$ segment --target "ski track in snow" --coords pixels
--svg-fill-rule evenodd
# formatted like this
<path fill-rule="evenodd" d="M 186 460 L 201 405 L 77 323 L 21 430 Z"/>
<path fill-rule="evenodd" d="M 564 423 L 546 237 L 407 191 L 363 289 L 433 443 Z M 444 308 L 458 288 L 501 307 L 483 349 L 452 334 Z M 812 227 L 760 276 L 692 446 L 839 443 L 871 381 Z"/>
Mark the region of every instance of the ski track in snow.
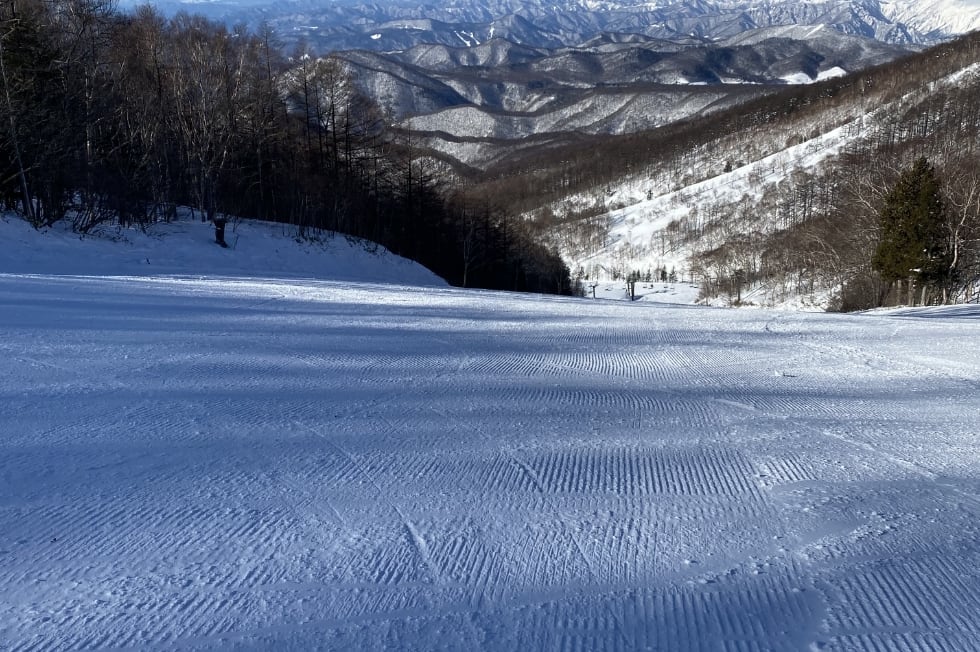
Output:
<path fill-rule="evenodd" d="M 0 649 L 371 649 L 968 650 L 980 639 L 980 431 L 979 319 L 934 313 L 850 316 L 740 311 L 335 282 L 187 278 L 0 276 Z"/>

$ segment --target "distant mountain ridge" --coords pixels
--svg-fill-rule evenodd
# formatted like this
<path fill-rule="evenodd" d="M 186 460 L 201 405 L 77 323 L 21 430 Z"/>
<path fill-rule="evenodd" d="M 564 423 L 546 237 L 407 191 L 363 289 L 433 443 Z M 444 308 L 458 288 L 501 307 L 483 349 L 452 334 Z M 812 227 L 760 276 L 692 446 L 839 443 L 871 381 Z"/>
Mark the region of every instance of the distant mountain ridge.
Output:
<path fill-rule="evenodd" d="M 532 0 L 449 0 L 432 4 L 403 0 L 372 2 L 365 0 L 218 0 L 199 2 L 162 0 L 156 4 L 165 14 L 185 10 L 228 23 L 270 26 L 277 42 L 287 53 L 336 54 L 345 60 L 360 91 L 380 106 L 389 125 L 423 135 L 423 145 L 441 157 L 472 168 L 486 168 L 530 137 L 565 138 L 572 134 L 620 134 L 656 128 L 675 121 L 715 111 L 771 91 L 775 86 L 817 81 L 867 68 L 980 26 L 980 0 L 817 0 L 810 2 L 783 0 L 570 0 L 545 4 Z"/>
<path fill-rule="evenodd" d="M 808 83 L 877 65 L 908 53 L 908 49 L 862 37 L 845 35 L 823 26 L 787 26 L 752 30 L 713 43 L 691 38 L 673 42 L 640 35 L 603 34 L 578 47 L 545 48 L 522 45 L 498 38 L 473 47 L 422 45 L 390 54 L 357 49 L 336 54 L 348 65 L 355 84 L 386 111 L 390 123 L 425 136 L 426 146 L 468 166 L 485 167 L 512 150 L 516 141 L 532 136 L 554 136 L 558 134 L 620 134 L 660 127 L 674 121 L 715 111 L 767 93 L 786 84 Z"/>
<path fill-rule="evenodd" d="M 826 25 L 841 33 L 868 37 L 887 43 L 907 45 L 929 45 L 980 28 L 980 2 L 976 0 L 818 0 L 810 3 L 793 0 L 744 1 L 740 0 L 654 0 L 638 3 L 619 0 L 570 0 L 560 3 L 540 3 L 533 0 L 451 0 L 434 5 L 401 0 L 379 3 L 356 0 L 341 0 L 325 3 L 321 0 L 218 0 L 199 2 L 165 0 L 155 3 L 166 13 L 187 10 L 231 23 L 242 22 L 255 26 L 266 21 L 286 42 L 307 41 L 320 52 L 360 49 L 391 52 L 425 44 L 473 47 L 499 37 L 527 46 L 555 48 L 582 44 L 603 33 L 634 34 L 669 40 L 692 38 L 708 41 L 731 38 L 747 30 L 797 24 Z"/>

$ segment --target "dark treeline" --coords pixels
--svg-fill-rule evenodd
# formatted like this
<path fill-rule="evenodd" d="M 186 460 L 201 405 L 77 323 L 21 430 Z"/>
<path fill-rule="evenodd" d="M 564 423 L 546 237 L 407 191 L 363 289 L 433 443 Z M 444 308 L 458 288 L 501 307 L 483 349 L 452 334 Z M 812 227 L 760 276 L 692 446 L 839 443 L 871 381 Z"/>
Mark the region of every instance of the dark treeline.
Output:
<path fill-rule="evenodd" d="M 407 139 L 397 139 L 387 130 L 380 109 L 356 91 L 346 67 L 337 59 L 317 57 L 301 47 L 287 56 L 279 50 L 270 30 L 251 33 L 183 13 L 168 21 L 147 6 L 123 15 L 104 0 L 7 0 L 0 5 L 0 206 L 20 212 L 38 228 L 67 218 L 81 233 L 109 220 L 141 225 L 173 218 L 178 205 L 192 206 L 205 219 L 254 218 L 295 224 L 301 236 L 328 230 L 370 239 L 423 264 L 452 283 L 465 286 L 548 292 L 569 292 L 568 270 L 556 255 L 536 243 L 522 221 L 509 216 L 492 197 L 460 199 L 452 189 L 437 185 L 430 160 Z"/>

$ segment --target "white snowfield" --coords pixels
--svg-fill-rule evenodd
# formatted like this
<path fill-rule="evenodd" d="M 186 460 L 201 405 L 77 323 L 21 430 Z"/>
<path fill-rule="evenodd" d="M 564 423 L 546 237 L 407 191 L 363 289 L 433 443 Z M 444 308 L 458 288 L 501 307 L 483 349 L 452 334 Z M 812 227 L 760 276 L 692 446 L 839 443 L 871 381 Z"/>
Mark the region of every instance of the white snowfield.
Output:
<path fill-rule="evenodd" d="M 0 273 L 0 648 L 7 650 L 148 649 L 503 650 L 972 650 L 980 639 L 980 313 L 978 307 L 853 316 L 730 310 L 324 280 L 65 275 Z"/>

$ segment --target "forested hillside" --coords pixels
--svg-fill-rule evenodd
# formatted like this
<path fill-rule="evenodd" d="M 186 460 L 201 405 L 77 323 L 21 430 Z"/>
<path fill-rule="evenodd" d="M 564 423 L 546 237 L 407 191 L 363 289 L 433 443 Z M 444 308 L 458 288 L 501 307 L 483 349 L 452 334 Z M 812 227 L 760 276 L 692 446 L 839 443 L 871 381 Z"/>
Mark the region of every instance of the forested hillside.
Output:
<path fill-rule="evenodd" d="M 543 237 L 559 246 L 579 277 L 619 277 L 670 268 L 701 283 L 704 300 L 740 301 L 750 294 L 755 303 L 774 305 L 801 298 L 825 308 L 859 308 L 891 303 L 966 301 L 977 297 L 980 272 L 980 35 L 973 34 L 915 55 L 856 74 L 807 86 L 793 87 L 727 111 L 660 129 L 616 138 L 594 138 L 572 145 L 534 151 L 495 168 L 478 192 L 511 198 L 510 210 L 522 212 L 538 225 Z M 942 278 L 925 279 L 913 268 L 904 280 L 884 273 L 872 263 L 881 238 L 883 206 L 899 180 L 921 157 L 933 169 L 941 194 L 942 242 L 933 247 L 949 265 Z"/>
<path fill-rule="evenodd" d="M 522 223 L 488 205 L 450 201 L 450 189 L 436 186 L 430 169 L 409 144 L 397 144 L 385 128 L 379 108 L 356 92 L 343 65 L 302 50 L 285 57 L 270 30 L 232 29 L 183 12 L 168 20 L 147 7 L 124 15 L 102 0 L 11 0 L 0 8 L 0 207 L 17 211 L 37 227 L 68 219 L 80 233 L 108 220 L 140 225 L 173 218 L 178 205 L 192 206 L 204 218 L 219 222 L 232 216 L 284 222 L 295 225 L 300 236 L 327 229 L 371 239 L 399 254 L 417 260 L 451 282 L 469 286 L 556 292 L 569 291 L 568 270 L 559 258 L 531 239 Z"/>
<path fill-rule="evenodd" d="M 666 276 L 670 272 L 700 284 L 705 302 L 778 304 L 793 302 L 843 310 L 893 303 L 966 301 L 976 297 L 980 283 L 980 148 L 980 37 L 975 34 L 862 72 L 787 89 L 768 88 L 765 95 L 704 115 L 621 136 L 569 132 L 559 139 L 538 135 L 515 144 L 486 169 L 469 168 L 428 146 L 424 132 L 391 121 L 388 108 L 365 96 L 348 59 L 319 56 L 301 43 L 286 54 L 270 29 L 229 28 L 183 12 L 169 19 L 146 7 L 123 15 L 101 0 L 14 0 L 0 8 L 0 204 L 38 226 L 68 219 L 80 233 L 108 220 L 137 225 L 172 219 L 178 206 L 194 207 L 201 219 L 254 218 L 295 224 L 299 237 L 325 229 L 372 239 L 459 285 L 550 292 L 571 292 L 570 265 L 578 279 Z M 912 211 L 914 192 L 898 191 L 899 181 L 919 164 L 921 184 L 936 186 L 934 210 Z M 454 148 L 481 146 L 459 138 Z M 931 252 L 919 261 L 906 252 Z"/>

